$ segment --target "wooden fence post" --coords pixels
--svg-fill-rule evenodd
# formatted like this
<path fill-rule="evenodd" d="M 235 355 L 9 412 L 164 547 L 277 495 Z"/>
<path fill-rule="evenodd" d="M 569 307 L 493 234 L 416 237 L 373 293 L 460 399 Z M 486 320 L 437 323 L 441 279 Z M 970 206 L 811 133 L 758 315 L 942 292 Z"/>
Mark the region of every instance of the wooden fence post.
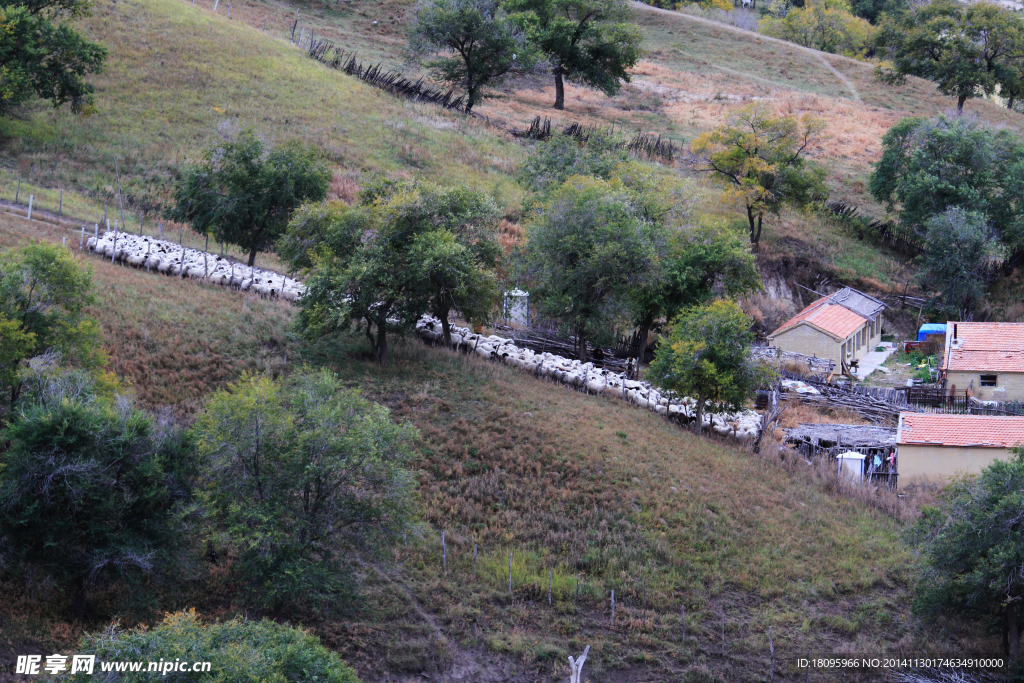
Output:
<path fill-rule="evenodd" d="M 118 233 L 118 224 L 117 219 L 115 219 L 114 226 L 114 235 L 112 251 L 111 258 L 111 262 L 113 263 L 115 259 L 116 253 L 116 245 Z"/>
<path fill-rule="evenodd" d="M 265 32 L 266 28 L 267 16 L 266 14 L 265 17 L 263 21 L 262 29 L 261 30 Z"/>
<path fill-rule="evenodd" d="M 144 216 L 144 212 L 140 213 L 140 234 L 139 232 L 140 238 L 143 234 Z"/>
<path fill-rule="evenodd" d="M 80 246 L 80 251 L 82 251 L 84 247 L 84 236 L 85 226 L 83 223 L 81 227 Z"/>
<path fill-rule="evenodd" d="M 18 179 L 18 180 L 16 192 L 15 203 L 18 203 L 20 195 L 21 178 Z"/>
<path fill-rule="evenodd" d="M 62 207 L 63 193 L 63 189 L 60 189 L 59 206 L 58 216 L 61 217 L 62 215 Z"/>
<path fill-rule="evenodd" d="M 219 3 L 219 0 L 215 0 L 215 1 L 212 12 L 216 14 Z"/>
<path fill-rule="evenodd" d="M 30 195 L 27 214 L 27 220 L 31 221 L 31 216 L 32 212 L 34 195 Z"/>
<path fill-rule="evenodd" d="M 122 225 L 126 226 L 126 222 L 124 218 L 123 208 L 123 204 L 121 188 L 119 181 L 119 176 L 118 163 L 116 158 L 115 160 L 115 171 L 117 184 L 119 205 L 121 224 Z"/>
<path fill-rule="evenodd" d="M 158 225 L 160 232 L 160 239 L 164 241 L 164 229 L 161 221 L 160 223 L 159 221 Z"/>

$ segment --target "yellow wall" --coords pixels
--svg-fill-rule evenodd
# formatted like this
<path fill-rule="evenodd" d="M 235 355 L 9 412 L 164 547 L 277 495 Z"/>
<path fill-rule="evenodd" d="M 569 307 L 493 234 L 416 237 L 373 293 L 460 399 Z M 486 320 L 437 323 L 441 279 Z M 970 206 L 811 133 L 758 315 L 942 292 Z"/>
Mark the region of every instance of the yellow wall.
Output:
<path fill-rule="evenodd" d="M 1017 401 L 1024 400 L 1024 373 L 976 372 L 967 372 L 947 371 L 946 376 L 946 387 L 947 391 L 955 387 L 958 392 L 966 390 L 973 380 L 972 394 L 980 400 L 1009 401 Z M 997 387 L 981 387 L 980 382 L 980 374 L 997 374 Z"/>
<path fill-rule="evenodd" d="M 838 342 L 832 337 L 806 324 L 799 324 L 774 337 L 771 341 L 772 345 L 785 351 L 797 352 L 805 355 L 832 359 L 839 367 L 841 359 L 843 342 Z M 846 342 L 849 351 L 845 359 L 847 363 L 860 359 L 877 347 L 881 340 L 882 319 L 879 315 L 874 326 L 868 323 L 850 336 Z"/>
<path fill-rule="evenodd" d="M 799 324 L 772 338 L 771 344 L 779 349 L 833 360 L 838 368 L 840 361 L 840 343 L 830 336 L 807 325 Z"/>
<path fill-rule="evenodd" d="M 924 445 L 899 445 L 897 455 L 897 466 L 900 479 L 904 481 L 911 476 L 923 476 L 933 479 L 947 479 L 958 473 L 976 473 L 998 459 L 1008 459 L 1011 452 L 1008 448 L 968 447 L 964 448 Z"/>

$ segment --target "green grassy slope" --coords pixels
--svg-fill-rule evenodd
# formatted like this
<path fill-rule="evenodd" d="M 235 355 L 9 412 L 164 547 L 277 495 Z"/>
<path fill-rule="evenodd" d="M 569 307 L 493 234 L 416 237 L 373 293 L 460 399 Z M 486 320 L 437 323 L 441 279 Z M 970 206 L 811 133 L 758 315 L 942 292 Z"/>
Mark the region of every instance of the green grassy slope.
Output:
<path fill-rule="evenodd" d="M 82 256 L 95 272 L 98 300 L 92 311 L 103 327 L 112 368 L 132 382 L 141 401 L 152 409 L 166 405 L 187 416 L 204 394 L 236 379 L 242 371 L 287 372 L 300 362 L 325 365 L 422 431 L 415 465 L 422 530 L 387 558 L 361 557 L 365 596 L 353 618 L 307 623 L 372 680 L 458 668 L 507 668 L 517 681 L 561 675 L 564 657 L 590 643 L 592 680 L 666 680 L 704 664 L 730 681 L 762 680 L 768 668 L 766 633 L 771 626 L 780 663 L 808 650 L 878 652 L 926 646 L 966 647 L 934 636 L 908 615 L 908 557 L 896 541 L 900 523 L 861 503 L 830 495 L 801 465 L 792 471 L 726 443 L 692 436 L 656 416 L 613 400 L 584 395 L 505 367 L 408 342 L 397 346 L 393 364 L 384 370 L 370 362 L 362 338 L 345 338 L 306 349 L 288 333 L 294 310 L 281 303 L 110 264 L 101 258 Z M 76 634 L 100 624 L 63 624 L 58 609 L 23 596 L 21 586 L 8 586 L 15 598 L 0 608 L 0 625 L 28 647 L 68 647 Z M 213 617 L 231 616 L 219 567 L 190 595 L 169 596 L 162 608 L 190 605 Z M 0 213 L 0 247 L 35 239 L 59 241 L 66 230 Z M 610 626 L 609 591 L 617 591 L 617 624 Z M 446 531 L 448 569 L 441 567 L 440 532 Z M 513 593 L 507 591 L 508 553 L 513 552 Z M 686 606 L 687 641 L 681 641 L 680 610 Z M 553 605 L 547 603 L 547 570 L 552 570 Z M 725 619 L 726 656 L 721 655 L 722 615 Z M 473 544 L 478 546 L 477 578 L 473 578 Z"/>
<path fill-rule="evenodd" d="M 124 191 L 132 204 L 151 208 L 165 199 L 180 164 L 217 138 L 219 128 L 252 126 L 269 139 L 299 138 L 319 144 L 339 170 L 336 191 L 344 191 L 344 176 L 366 171 L 420 173 L 444 182 L 464 182 L 494 192 L 502 203 L 518 204 L 519 189 L 509 181 L 507 173 L 523 155 L 521 147 L 496 135 L 482 123 L 397 99 L 315 63 L 284 40 L 180 0 L 102 0 L 96 3 L 92 17 L 79 23 L 84 33 L 108 45 L 111 53 L 104 73 L 91 79 L 96 85 L 96 112 L 85 119 L 36 103 L 17 119 L 0 122 L 0 163 L 4 167 L 0 195 L 13 199 L 15 177 L 21 175 L 42 186 L 75 189 L 99 201 L 115 193 L 114 161 L 118 158 Z M 97 220 L 95 204 L 87 218 Z"/>

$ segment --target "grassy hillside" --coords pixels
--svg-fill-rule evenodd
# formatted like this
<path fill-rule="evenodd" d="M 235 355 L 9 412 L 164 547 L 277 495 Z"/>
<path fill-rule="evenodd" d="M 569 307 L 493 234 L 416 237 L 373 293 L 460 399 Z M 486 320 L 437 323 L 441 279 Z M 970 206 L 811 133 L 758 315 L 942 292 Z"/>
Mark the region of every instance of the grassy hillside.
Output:
<path fill-rule="evenodd" d="M 339 197 L 352 192 L 352 178 L 364 172 L 416 172 L 447 182 L 463 182 L 492 191 L 503 204 L 518 205 L 519 191 L 507 175 L 523 154 L 521 147 L 497 135 L 480 122 L 396 99 L 346 76 L 321 67 L 288 43 L 236 21 L 217 16 L 201 6 L 175 0 L 99 0 L 91 18 L 79 22 L 84 33 L 108 45 L 111 53 L 104 73 L 89 80 L 96 85 L 96 112 L 84 119 L 37 102 L 18 118 L 0 122 L 0 162 L 4 166 L 0 195 L 13 199 L 16 178 L 21 175 L 39 186 L 70 188 L 94 200 L 85 218 L 99 220 L 103 199 L 115 197 L 115 158 L 122 175 L 122 186 L 131 206 L 152 209 L 165 199 L 181 163 L 217 138 L 218 130 L 251 125 L 271 140 L 298 138 L 320 145 L 338 170 L 332 190 Z M 31 189 L 22 187 L 23 201 Z"/>
<path fill-rule="evenodd" d="M 321 145 L 337 168 L 331 194 L 349 198 L 367 172 L 425 175 L 443 182 L 463 181 L 493 193 L 514 219 L 521 202 L 521 190 L 509 177 L 528 149 L 478 120 L 399 100 L 312 62 L 287 40 L 292 23 L 356 51 L 367 61 L 379 60 L 415 75 L 415 67 L 403 65 L 404 30 L 412 4 L 406 0 L 301 6 L 280 0 L 244 0 L 232 3 L 230 20 L 223 2 L 215 16 L 209 0 L 100 0 L 92 17 L 81 22 L 82 31 L 110 46 L 111 54 L 106 72 L 97 77 L 97 112 L 85 119 L 36 103 L 16 119 L 0 122 L 0 198 L 13 199 L 17 178 L 24 178 L 21 199 L 32 193 L 56 209 L 59 187 L 66 188 L 65 207 L 76 216 L 99 222 L 105 201 L 115 199 L 114 160 L 118 160 L 132 228 L 143 210 L 152 229 L 181 163 L 217 137 L 218 130 L 251 125 L 271 139 L 300 138 Z M 902 89 L 879 84 L 869 65 L 817 52 L 688 15 L 635 5 L 636 18 L 647 34 L 645 58 L 616 98 L 569 84 L 566 112 L 550 110 L 554 92 L 546 77 L 514 84 L 503 96 L 480 107 L 481 113 L 522 128 L 536 115 L 551 116 L 557 125 L 574 121 L 663 134 L 685 145 L 691 137 L 720 123 L 731 110 L 756 99 L 797 114 L 813 111 L 829 120 L 828 137 L 813 153 L 829 170 L 833 196 L 864 206 L 876 216 L 882 213 L 865 191 L 870 165 L 878 156 L 880 136 L 899 116 L 940 112 L 950 104 L 929 83 L 913 79 Z M 897 288 L 909 275 L 903 259 L 866 244 L 815 217 L 791 214 L 767 221 L 763 261 L 770 269 L 811 280 L 820 272 L 868 287 Z M 1019 116 L 984 101 L 967 105 L 995 123 L 1016 126 Z M 741 213 L 712 190 L 705 207 L 708 213 L 737 218 Z"/>
<path fill-rule="evenodd" d="M 415 465 L 422 528 L 389 558 L 361 557 L 365 595 L 353 618 L 308 624 L 372 680 L 396 674 L 433 675 L 450 667 L 469 673 L 499 667 L 517 681 L 562 674 L 564 657 L 592 644 L 592 680 L 661 680 L 703 665 L 731 680 L 762 680 L 767 668 L 767 632 L 770 625 L 782 668 L 792 673 L 791 658 L 802 652 L 878 652 L 929 646 L 975 647 L 982 641 L 946 642 L 908 615 L 908 558 L 897 542 L 899 522 L 859 502 L 830 495 L 817 473 L 784 467 L 726 443 L 697 438 L 653 415 L 616 401 L 584 395 L 481 360 L 425 347 L 414 341 L 397 346 L 392 366 L 382 370 L 370 361 L 362 338 L 345 338 L 304 349 L 290 334 L 291 307 L 214 287 L 126 268 L 86 255 L 81 258 L 94 269 L 98 300 L 91 313 L 101 322 L 112 369 L 128 378 L 144 406 L 169 406 L 187 418 L 204 394 L 235 380 L 244 369 L 285 373 L 301 362 L 334 367 L 345 380 L 419 428 L 422 436 Z M 5 587 L 15 596 L 0 612 L 0 626 L 24 648 L 66 647 L 88 624 L 66 624 L 52 605 L 29 599 L 21 585 Z M 235 613 L 219 581 L 224 569 L 212 568 L 207 582 L 185 596 L 167 597 L 163 609 L 187 603 L 214 617 Z M 0 213 L 0 247 L 37 239 L 60 241 L 65 229 Z M 609 591 L 617 591 L 616 627 L 610 627 Z M 446 531 L 448 568 L 441 567 L 440 532 Z M 513 593 L 507 591 L 508 552 L 513 552 Z M 547 570 L 552 571 L 553 605 L 547 603 Z M 687 613 L 687 639 L 682 641 L 681 608 Z M 477 577 L 473 577 L 473 544 L 478 546 Z M 720 652 L 724 617 L 726 655 Z"/>
<path fill-rule="evenodd" d="M 994 642 L 927 629 L 909 615 L 909 558 L 897 541 L 900 523 L 864 504 L 833 495 L 827 475 L 688 434 L 648 413 L 535 380 L 509 369 L 408 342 L 385 371 L 368 362 L 363 340 L 349 337 L 309 349 L 291 333 L 292 307 L 208 286 L 128 269 L 84 256 L 95 269 L 98 301 L 92 312 L 102 324 L 112 369 L 130 380 L 142 405 L 190 417 L 208 392 L 225 386 L 246 370 L 281 374 L 301 363 L 325 364 L 422 431 L 416 470 L 422 526 L 391 558 L 360 557 L 366 594 L 353 618 L 308 624 L 373 680 L 420 679 L 446 669 L 468 680 L 536 680 L 563 673 L 564 657 L 591 643 L 591 681 L 670 681 L 702 665 L 730 680 L 763 680 L 768 669 L 768 627 L 786 673 L 797 653 L 845 652 L 995 649 Z M 297 8 L 268 0 L 234 2 L 231 19 L 211 14 L 207 0 L 100 0 L 82 29 L 112 50 L 108 70 L 97 78 L 97 112 L 84 120 L 39 104 L 0 124 L 0 197 L 11 200 L 17 178 L 49 208 L 65 186 L 65 209 L 96 222 L 113 193 L 116 158 L 134 220 L 165 200 L 179 166 L 226 128 L 251 124 L 271 139 L 298 137 L 321 145 L 337 168 L 331 193 L 348 199 L 366 173 L 419 174 L 444 182 L 465 182 L 493 193 L 514 220 L 523 195 L 510 176 L 529 149 L 479 121 L 398 100 L 311 61 L 283 38 Z M 636 16 L 649 32 L 648 53 L 632 84 L 611 100 L 571 86 L 563 119 L 661 132 L 683 141 L 753 98 L 768 98 L 791 112 L 816 111 L 832 119 L 832 137 L 815 153 L 831 167 L 837 195 L 865 202 L 863 182 L 883 129 L 906 112 L 930 113 L 948 104 L 922 81 L 893 92 L 873 81 L 868 67 L 686 17 L 641 9 Z M 787 213 L 767 225 L 762 263 L 793 280 L 821 273 L 893 287 L 909 272 L 903 260 L 875 249 L 819 218 Z M 407 1 L 354 2 L 299 12 L 304 25 L 386 63 L 399 64 Z M 68 646 L 86 625 L 64 623 L 56 608 L 32 597 L 37 587 L 7 586 L 13 598 L 0 607 L 0 629 L 31 651 Z M 522 126 L 536 114 L 549 115 L 550 86 L 519 87 L 482 110 Z M 219 565 L 193 593 L 167 597 L 216 617 L 235 614 Z M 0 246 L 78 236 L 61 228 L 0 213 Z M 724 217 L 738 214 L 712 190 L 703 210 Z M 1010 123 L 1009 115 L 982 102 L 983 115 Z M 617 626 L 610 626 L 609 591 L 617 591 Z M 440 532 L 446 532 L 449 568 L 441 569 Z M 512 552 L 513 592 L 507 588 L 508 553 Z M 480 551 L 473 578 L 473 545 Z M 686 639 L 679 616 L 686 607 Z"/>

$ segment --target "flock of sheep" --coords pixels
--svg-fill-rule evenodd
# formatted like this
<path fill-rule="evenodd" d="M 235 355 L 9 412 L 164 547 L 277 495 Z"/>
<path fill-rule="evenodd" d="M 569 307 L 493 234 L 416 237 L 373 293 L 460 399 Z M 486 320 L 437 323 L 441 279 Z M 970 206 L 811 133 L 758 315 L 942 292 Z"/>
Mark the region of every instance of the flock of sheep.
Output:
<path fill-rule="evenodd" d="M 619 374 L 597 367 L 591 362 L 586 363 L 549 353 L 538 353 L 515 345 L 511 340 L 494 335 L 488 336 L 478 335 L 463 327 L 453 327 L 451 333 L 452 346 L 485 358 L 498 360 L 539 376 L 548 377 L 576 388 L 629 401 L 641 407 L 683 422 L 693 422 L 696 418 L 696 400 L 689 397 L 678 399 L 662 394 L 647 382 L 630 380 Z M 724 436 L 731 436 L 743 441 L 756 439 L 761 427 L 761 416 L 753 410 L 713 413 L 706 404 L 703 418 L 704 426 Z M 425 314 L 417 323 L 417 334 L 425 341 L 432 343 L 442 341 L 441 320 Z"/>
<path fill-rule="evenodd" d="M 281 298 L 292 302 L 300 300 L 305 288 L 301 282 L 274 272 L 244 265 L 211 253 L 189 248 L 164 240 L 121 232 L 107 231 L 101 236 L 89 237 L 87 244 L 88 250 L 129 265 L 170 275 L 206 280 L 212 283 L 244 291 L 251 291 L 268 298 Z"/>
<path fill-rule="evenodd" d="M 268 297 L 279 297 L 292 302 L 300 300 L 305 288 L 301 282 L 275 272 L 243 265 L 217 255 L 151 237 L 107 230 L 103 235 L 90 237 L 85 245 L 89 251 L 125 264 L 174 276 L 199 279 Z M 678 399 L 663 394 L 646 382 L 629 380 L 623 376 L 578 360 L 518 347 L 511 340 L 494 335 L 485 337 L 463 327 L 452 327 L 452 346 L 486 358 L 496 359 L 524 370 L 597 394 L 604 394 L 629 401 L 639 406 L 680 421 L 691 422 L 696 419 L 696 401 L 688 396 Z M 714 413 L 706 406 L 703 425 L 722 435 L 745 441 L 755 439 L 761 427 L 761 416 L 753 410 Z M 440 320 L 425 314 L 417 323 L 417 334 L 432 344 L 442 339 Z"/>

